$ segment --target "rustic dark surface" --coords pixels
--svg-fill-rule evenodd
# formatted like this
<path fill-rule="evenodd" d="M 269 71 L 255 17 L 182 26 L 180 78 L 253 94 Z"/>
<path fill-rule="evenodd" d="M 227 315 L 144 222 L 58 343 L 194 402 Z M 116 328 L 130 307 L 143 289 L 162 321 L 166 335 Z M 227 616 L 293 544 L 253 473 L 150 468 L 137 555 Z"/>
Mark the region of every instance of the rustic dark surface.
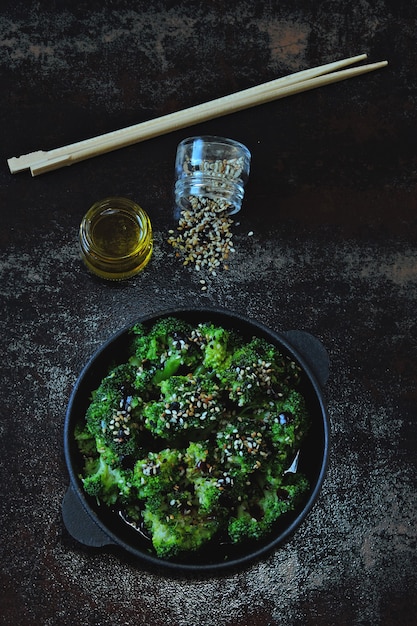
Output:
<path fill-rule="evenodd" d="M 354 625 L 410 626 L 417 624 L 416 494 L 417 256 L 417 102 L 416 1 L 237 2 L 49 1 L 3 2 L 0 12 L 1 142 L 0 181 L 1 303 L 1 569 L 0 624 L 25 626 L 65 624 L 181 626 Z M 221 305 L 255 318 L 277 330 L 304 329 L 319 337 L 330 354 L 331 370 L 326 392 L 332 435 L 329 468 L 320 498 L 304 524 L 281 549 L 240 571 L 197 579 L 155 574 L 112 549 L 93 551 L 74 541 L 61 523 L 61 503 L 69 481 L 63 453 L 63 428 L 66 405 L 80 370 L 102 341 L 141 315 L 175 305 Z M 183 267 L 165 241 L 171 224 L 173 168 L 176 146 L 183 137 L 199 133 L 225 135 L 244 142 L 252 152 L 252 169 L 243 207 L 234 224 L 235 251 L 228 271 L 221 272 L 204 293 L 197 272 Z M 363 52 L 373 61 L 388 59 L 387 69 L 211 121 L 35 178 L 27 172 L 11 175 L 6 159 L 40 149 L 50 149 L 202 102 L 288 73 Z M 155 231 L 155 252 L 143 274 L 119 285 L 93 279 L 78 260 L 77 233 L 82 216 L 93 202 L 108 195 L 123 195 L 138 201 L 149 212 Z"/>

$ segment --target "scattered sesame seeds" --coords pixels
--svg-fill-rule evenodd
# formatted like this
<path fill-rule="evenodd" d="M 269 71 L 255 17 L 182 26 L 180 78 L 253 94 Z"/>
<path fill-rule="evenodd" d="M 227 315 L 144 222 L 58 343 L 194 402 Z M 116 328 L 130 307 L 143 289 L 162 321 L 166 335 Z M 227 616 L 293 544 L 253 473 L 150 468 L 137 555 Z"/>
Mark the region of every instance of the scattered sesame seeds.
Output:
<path fill-rule="evenodd" d="M 208 275 L 215 276 L 219 269 L 228 269 L 227 261 L 231 253 L 235 251 L 232 242 L 232 233 L 231 229 L 233 221 L 227 214 L 226 207 L 214 200 L 204 197 L 189 196 L 190 208 L 182 211 L 179 220 L 176 237 L 171 231 L 167 242 L 176 250 L 176 255 L 181 259 L 183 265 L 193 267 L 195 271 L 205 271 Z M 205 279 L 201 279 L 202 290 L 207 290 L 207 285 Z"/>
<path fill-rule="evenodd" d="M 102 420 L 101 425 L 104 434 L 108 428 L 113 437 L 113 441 L 117 443 L 123 443 L 130 434 L 130 429 L 129 424 L 131 417 L 131 404 L 132 397 L 127 395 L 127 398 L 121 398 L 118 409 L 113 412 L 107 426 L 104 420 Z"/>

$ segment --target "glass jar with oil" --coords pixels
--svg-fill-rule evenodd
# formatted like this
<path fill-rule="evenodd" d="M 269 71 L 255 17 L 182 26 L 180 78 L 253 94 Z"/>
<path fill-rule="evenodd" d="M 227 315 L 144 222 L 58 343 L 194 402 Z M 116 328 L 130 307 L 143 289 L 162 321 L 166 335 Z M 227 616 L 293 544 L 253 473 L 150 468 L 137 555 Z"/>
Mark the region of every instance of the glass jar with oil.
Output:
<path fill-rule="evenodd" d="M 102 278 L 112 280 L 121 280 L 129 278 L 142 271 L 151 258 L 153 247 L 153 239 L 151 223 L 148 215 L 139 205 L 129 199 L 121 197 L 108 197 L 94 204 L 87 212 L 80 225 L 79 238 L 81 257 L 87 268 L 93 273 Z"/>

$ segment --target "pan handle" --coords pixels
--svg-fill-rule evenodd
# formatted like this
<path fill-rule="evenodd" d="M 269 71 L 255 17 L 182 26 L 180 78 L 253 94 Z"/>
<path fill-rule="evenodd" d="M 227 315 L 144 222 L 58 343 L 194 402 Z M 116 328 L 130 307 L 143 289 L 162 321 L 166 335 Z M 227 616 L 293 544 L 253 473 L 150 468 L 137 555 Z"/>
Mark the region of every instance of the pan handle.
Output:
<path fill-rule="evenodd" d="M 85 545 L 91 547 L 100 547 L 114 544 L 107 534 L 98 526 L 86 511 L 72 485 L 70 485 L 65 494 L 62 503 L 62 515 L 65 527 L 73 538 Z"/>
<path fill-rule="evenodd" d="M 329 377 L 330 360 L 327 351 L 319 339 L 305 331 L 297 330 L 290 330 L 283 333 L 292 346 L 296 348 L 307 363 L 316 377 L 320 386 L 324 387 Z"/>

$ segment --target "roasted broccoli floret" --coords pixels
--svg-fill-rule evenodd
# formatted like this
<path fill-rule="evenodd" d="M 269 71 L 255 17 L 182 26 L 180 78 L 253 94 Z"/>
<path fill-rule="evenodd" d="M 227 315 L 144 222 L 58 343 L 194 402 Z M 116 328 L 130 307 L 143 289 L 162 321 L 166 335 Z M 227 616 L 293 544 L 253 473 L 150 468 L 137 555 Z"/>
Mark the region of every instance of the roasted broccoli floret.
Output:
<path fill-rule="evenodd" d="M 220 500 L 226 486 L 232 482 L 226 483 L 225 477 L 215 464 L 215 460 L 211 458 L 210 453 L 211 448 L 209 440 L 207 440 L 199 442 L 192 442 L 185 451 L 184 458 L 187 467 L 186 472 L 187 479 L 192 483 L 197 504 L 199 510 L 205 513 L 217 512 L 219 515 L 221 505 Z"/>
<path fill-rule="evenodd" d="M 87 494 L 96 498 L 98 503 L 102 503 L 110 506 L 115 504 L 117 500 L 124 501 L 128 499 L 131 493 L 131 480 L 132 474 L 131 470 L 121 468 L 118 464 L 117 460 L 111 451 L 102 446 L 99 451 L 98 456 L 86 458 L 82 480 L 84 489 Z"/>
<path fill-rule="evenodd" d="M 147 529 L 151 534 L 153 546 L 158 556 L 164 558 L 171 558 L 181 553 L 197 550 L 203 546 L 215 535 L 219 528 L 219 521 L 209 515 L 205 516 L 195 508 L 181 510 L 174 505 L 169 505 L 165 508 L 161 507 L 156 511 L 150 511 L 146 508 L 143 512 L 143 518 Z"/>
<path fill-rule="evenodd" d="M 198 325 L 193 335 L 194 339 L 201 347 L 202 353 L 201 369 L 217 373 L 227 368 L 234 350 L 234 342 L 237 341 L 235 334 L 228 330 L 211 322 L 205 322 Z"/>
<path fill-rule="evenodd" d="M 223 493 L 224 487 L 221 479 L 215 477 L 201 474 L 202 475 L 193 479 L 194 493 L 197 499 L 197 503 L 198 511 L 209 514 L 214 513 L 219 516 L 221 504 L 220 500 Z"/>
<path fill-rule="evenodd" d="M 175 486 L 178 491 L 184 482 L 185 470 L 183 459 L 182 452 L 176 449 L 166 448 L 158 452 L 154 452 L 150 451 L 146 456 L 136 461 L 133 472 L 133 481 L 140 499 L 150 502 L 171 493 Z"/>
<path fill-rule="evenodd" d="M 278 447 L 285 447 L 292 443 L 297 446 L 304 437 L 308 431 L 309 421 L 309 417 L 304 396 L 299 392 L 295 390 L 290 390 L 287 396 L 274 405 L 272 416 L 271 432 L 273 444 Z"/>
<path fill-rule="evenodd" d="M 138 441 L 140 414 L 141 399 L 132 391 L 132 384 L 135 374 L 134 369 L 127 363 L 113 368 L 93 394 L 92 400 L 86 412 L 86 426 L 89 433 L 104 442 L 113 452 L 121 457 L 137 454 L 140 445 Z"/>
<path fill-rule="evenodd" d="M 160 382 L 160 395 L 158 399 L 147 403 L 143 408 L 144 425 L 155 435 L 166 439 L 185 432 L 190 439 L 197 433 L 201 434 L 212 428 L 221 410 L 219 390 L 217 383 L 212 378 L 204 379 L 196 378 L 191 374 L 185 376 L 181 375 L 173 376 Z"/>
<path fill-rule="evenodd" d="M 273 525 L 279 518 L 283 514 L 294 509 L 299 503 L 309 486 L 307 479 L 302 474 L 289 473 L 277 476 L 268 473 L 259 477 L 254 496 L 254 491 L 250 489 L 251 497 L 241 502 L 237 508 L 236 514 L 230 518 L 228 525 L 228 534 L 233 543 L 237 543 L 247 539 L 259 539 L 271 531 Z"/>
<path fill-rule="evenodd" d="M 260 337 L 254 337 L 249 341 L 245 343 L 233 352 L 229 366 L 225 371 L 221 378 L 222 385 L 228 390 L 230 399 L 237 403 L 239 407 L 250 407 L 264 403 L 270 397 L 279 397 L 287 391 L 288 386 L 298 373 L 295 363 L 283 356 L 276 347 Z"/>
<path fill-rule="evenodd" d="M 204 499 L 198 489 L 196 490 L 187 471 L 186 464 L 191 458 L 186 454 L 177 450 L 166 449 L 156 453 L 149 453 L 147 457 L 137 462 L 134 469 L 134 485 L 136 486 L 139 499 L 142 500 L 142 517 L 146 527 L 151 535 L 153 544 L 158 556 L 171 557 L 185 550 L 196 550 L 208 540 L 218 529 L 220 522 L 220 517 L 209 517 L 205 506 L 208 502 L 208 496 Z"/>
<path fill-rule="evenodd" d="M 308 479 L 301 473 L 297 473 L 287 472 L 282 475 L 276 476 L 268 472 L 265 477 L 265 481 L 263 485 L 263 494 L 259 501 L 259 507 L 262 512 L 262 525 L 265 532 L 269 531 L 272 525 L 282 514 L 294 509 L 299 504 L 301 497 L 305 494 L 309 487 Z"/>
<path fill-rule="evenodd" d="M 177 373 L 180 368 L 185 372 L 192 371 L 197 364 L 199 356 L 194 342 L 190 341 L 193 327 L 184 320 L 169 316 L 159 320 L 149 329 L 143 324 L 139 324 L 133 327 L 134 336 L 132 361 L 143 367 L 145 373 L 152 371 L 152 383 L 157 383 Z"/>
<path fill-rule="evenodd" d="M 209 440 L 202 440 L 198 441 L 191 441 L 184 453 L 184 457 L 187 467 L 200 471 L 210 471 L 211 467 L 208 462 L 209 450 L 211 446 Z"/>
<path fill-rule="evenodd" d="M 259 421 L 267 424 L 268 433 L 270 442 L 270 449 L 274 451 L 271 457 L 271 462 L 275 467 L 275 473 L 288 467 L 297 451 L 300 447 L 308 432 L 309 426 L 309 416 L 304 397 L 299 391 L 293 389 L 288 392 L 286 396 L 277 400 L 269 401 L 267 408 L 260 409 L 257 414 Z"/>
<path fill-rule="evenodd" d="M 217 454 L 220 464 L 236 483 L 245 481 L 247 477 L 254 472 L 264 468 L 271 454 L 269 442 L 254 420 L 245 420 L 241 422 L 227 423 L 223 429 L 217 432 Z"/>
<path fill-rule="evenodd" d="M 153 364 L 149 361 L 143 361 L 134 355 L 129 359 L 129 363 L 135 370 L 135 375 L 132 381 L 132 386 L 134 393 L 141 397 L 144 402 L 151 398 L 155 392 L 154 378 L 159 370 L 159 365 Z"/>
<path fill-rule="evenodd" d="M 247 539 L 254 540 L 260 539 L 264 535 L 264 530 L 258 519 L 249 512 L 244 505 L 240 505 L 237 510 L 235 515 L 230 518 L 228 525 L 228 533 L 229 537 L 233 543 L 239 543 Z"/>

